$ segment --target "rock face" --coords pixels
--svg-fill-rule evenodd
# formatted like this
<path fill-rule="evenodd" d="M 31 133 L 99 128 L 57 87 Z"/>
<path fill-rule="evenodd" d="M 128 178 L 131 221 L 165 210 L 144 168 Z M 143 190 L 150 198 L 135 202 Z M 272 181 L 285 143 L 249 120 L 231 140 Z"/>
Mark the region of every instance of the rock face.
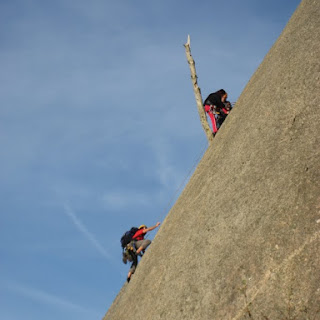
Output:
<path fill-rule="evenodd" d="M 103 320 L 126 320 L 130 314 L 136 319 L 152 320 L 163 319 L 168 320 L 197 319 L 201 320 L 250 319 L 300 319 L 320 320 L 320 0 L 303 0 L 277 41 L 251 79 L 233 110 L 204 156 L 182 194 L 168 215 L 139 265 L 130 283 L 125 284 Z"/>

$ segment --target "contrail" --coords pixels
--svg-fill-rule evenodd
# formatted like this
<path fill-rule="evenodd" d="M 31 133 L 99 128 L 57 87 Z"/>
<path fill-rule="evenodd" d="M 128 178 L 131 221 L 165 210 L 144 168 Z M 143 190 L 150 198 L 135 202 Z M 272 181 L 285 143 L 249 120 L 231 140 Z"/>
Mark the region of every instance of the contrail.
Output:
<path fill-rule="evenodd" d="M 106 258 L 110 260 L 111 260 L 111 256 L 109 254 L 104 248 L 96 239 L 87 229 L 83 224 L 77 217 L 73 210 L 66 204 L 64 206 L 65 212 L 71 219 L 74 224 L 81 233 L 87 238 L 102 255 Z"/>
<path fill-rule="evenodd" d="M 57 308 L 61 308 L 73 310 L 80 313 L 96 313 L 81 306 L 73 303 L 62 298 L 40 290 L 33 288 L 21 285 L 14 283 L 9 283 L 8 288 L 11 291 L 33 300 L 43 304 L 44 303 L 56 306 Z"/>

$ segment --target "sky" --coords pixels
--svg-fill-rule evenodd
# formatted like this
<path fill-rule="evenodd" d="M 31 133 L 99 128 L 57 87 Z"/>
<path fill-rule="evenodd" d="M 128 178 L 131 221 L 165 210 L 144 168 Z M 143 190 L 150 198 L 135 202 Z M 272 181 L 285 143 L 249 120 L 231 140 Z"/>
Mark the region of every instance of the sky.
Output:
<path fill-rule="evenodd" d="M 237 100 L 250 78 L 280 34 L 300 1 L 296 0 L 223 0 L 200 0 L 196 2 L 188 0 L 137 1 L 79 0 L 0 0 L 0 238 L 0 320 L 66 319 L 89 320 L 102 318 L 125 282 L 129 266 L 122 264 L 120 238 L 125 231 L 141 224 L 152 226 L 158 221 L 162 222 L 186 183 L 207 147 L 206 137 L 200 123 L 183 44 L 191 37 L 191 51 L 194 58 L 203 99 L 210 93 L 222 88 L 227 90 L 231 103 Z M 156 234 L 155 230 L 150 233 L 149 240 Z"/>

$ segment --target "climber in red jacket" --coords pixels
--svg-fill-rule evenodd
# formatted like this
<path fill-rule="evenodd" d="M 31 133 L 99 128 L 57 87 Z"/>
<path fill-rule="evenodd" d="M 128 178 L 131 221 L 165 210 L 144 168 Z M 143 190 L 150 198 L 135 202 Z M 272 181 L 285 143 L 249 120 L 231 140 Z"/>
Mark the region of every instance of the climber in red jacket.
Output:
<path fill-rule="evenodd" d="M 138 255 L 142 255 L 141 254 L 142 251 L 144 254 L 144 250 L 151 244 L 151 240 L 145 239 L 144 238 L 147 232 L 151 231 L 160 226 L 160 222 L 157 222 L 154 226 L 147 228 L 147 226 L 145 225 L 141 225 L 138 229 L 138 231 L 133 235 L 132 239 L 134 242 L 136 249 L 137 247 L 135 254 L 136 254 L 136 258 L 133 262 L 129 271 L 127 278 L 127 282 L 129 282 L 133 273 L 134 273 L 138 262 Z"/>

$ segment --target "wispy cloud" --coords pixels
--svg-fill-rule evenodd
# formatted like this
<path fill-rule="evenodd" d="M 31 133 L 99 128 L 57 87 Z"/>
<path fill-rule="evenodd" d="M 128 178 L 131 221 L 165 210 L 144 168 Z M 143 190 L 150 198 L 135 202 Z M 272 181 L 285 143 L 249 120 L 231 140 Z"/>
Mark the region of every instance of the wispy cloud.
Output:
<path fill-rule="evenodd" d="M 14 283 L 10 283 L 6 286 L 10 291 L 37 302 L 46 304 L 51 305 L 57 308 L 68 309 L 72 311 L 83 313 L 83 312 L 90 313 L 96 313 L 91 310 L 87 309 L 80 305 L 78 305 L 65 299 L 44 291 L 19 284 Z"/>
<path fill-rule="evenodd" d="M 93 234 L 89 232 L 85 226 L 79 219 L 76 215 L 74 211 L 71 209 L 69 205 L 65 204 L 64 205 L 64 209 L 65 213 L 69 216 L 71 220 L 76 227 L 95 248 L 106 258 L 110 260 L 111 258 L 110 254 L 109 254 L 94 236 Z"/>

